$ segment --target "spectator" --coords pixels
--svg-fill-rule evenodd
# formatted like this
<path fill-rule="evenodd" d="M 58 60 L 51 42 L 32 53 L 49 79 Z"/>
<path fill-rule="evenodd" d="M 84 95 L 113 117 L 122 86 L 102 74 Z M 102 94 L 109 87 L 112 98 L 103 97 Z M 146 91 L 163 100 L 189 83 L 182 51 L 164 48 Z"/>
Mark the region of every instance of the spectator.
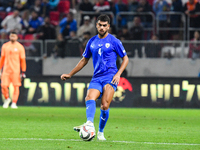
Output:
<path fill-rule="evenodd" d="M 53 48 L 53 52 L 54 58 L 60 57 L 63 58 L 65 57 L 65 41 L 62 35 L 63 34 L 58 34 L 55 47 Z"/>
<path fill-rule="evenodd" d="M 42 0 L 41 7 L 39 15 L 40 16 L 43 18 L 46 18 L 44 17 L 49 16 L 50 8 L 50 6 L 48 0 Z"/>
<path fill-rule="evenodd" d="M 57 9 L 58 3 L 59 5 L 60 0 L 49 0 L 50 10 L 52 11 L 56 11 Z"/>
<path fill-rule="evenodd" d="M 108 1 L 104 0 L 98 0 L 98 1 L 94 7 L 92 8 L 96 11 L 94 12 L 105 12 L 110 10 L 110 5 Z"/>
<path fill-rule="evenodd" d="M 128 32 L 128 27 L 126 25 L 122 27 L 122 32 L 119 32 L 118 37 L 118 39 L 122 40 L 120 41 L 126 40 L 130 40 L 130 36 L 131 38 L 129 31 Z"/>
<path fill-rule="evenodd" d="M 189 21 L 190 27 L 194 27 L 195 28 L 199 27 L 199 24 L 198 15 L 193 14 L 197 11 L 195 10 L 199 11 L 195 8 L 198 8 L 199 3 L 197 2 L 199 1 L 193 0 L 188 0 L 187 4 L 186 2 L 183 8 L 183 10 L 186 16 L 186 20 L 188 20 L 187 17 L 191 18 L 190 19 L 190 23 Z M 194 32 L 190 32 L 190 36 L 189 39 L 191 39 Z M 186 30 L 188 30 L 189 27 L 188 26 Z M 187 22 L 186 25 L 188 24 Z M 188 34 L 187 36 L 189 36 Z"/>
<path fill-rule="evenodd" d="M 20 13 L 27 9 L 27 3 L 26 5 L 27 1 L 25 0 L 15 0 L 15 4 L 14 5 L 15 9 L 19 11 Z"/>
<path fill-rule="evenodd" d="M 31 14 L 31 19 L 29 21 L 29 26 L 27 31 L 26 34 L 31 34 L 36 33 L 36 32 L 39 27 L 40 25 L 41 27 L 41 21 L 39 20 L 37 12 L 33 11 Z"/>
<path fill-rule="evenodd" d="M 38 30 L 39 39 L 45 40 L 48 39 L 56 39 L 56 31 L 54 27 L 50 24 L 50 18 L 49 17 L 45 17 L 44 21 L 44 25 L 40 26 Z"/>
<path fill-rule="evenodd" d="M 171 15 L 170 18 L 170 26 L 173 28 L 179 28 L 181 24 L 180 25 L 181 21 L 181 15 Z M 171 9 L 172 12 L 182 12 L 182 1 L 180 0 L 172 0 Z M 179 31 L 177 30 L 178 31 L 173 31 L 171 32 L 173 40 L 178 40 L 179 38 Z"/>
<path fill-rule="evenodd" d="M 147 37 L 145 39 L 149 40 L 151 38 L 151 34 L 152 32 L 150 31 L 152 27 L 152 16 L 147 14 L 146 15 L 142 15 L 140 16 L 142 25 L 144 25 L 142 26 L 148 30 L 145 32 L 147 35 Z M 137 10 L 137 12 L 141 13 L 139 12 L 145 13 L 152 12 L 152 9 L 150 5 L 147 0 L 139 0 L 139 4 Z"/>
<path fill-rule="evenodd" d="M 129 6 L 128 9 L 130 12 L 137 12 L 137 9 L 139 4 L 137 0 L 131 0 L 128 6 Z"/>
<path fill-rule="evenodd" d="M 83 19 L 85 15 L 86 14 L 82 14 L 83 11 L 87 11 L 92 12 L 93 10 L 93 4 L 88 0 L 82 0 L 82 1 L 79 6 L 79 8 L 81 16 L 81 21 L 80 25 L 82 25 L 84 21 Z M 92 20 L 93 15 L 89 15 Z"/>
<path fill-rule="evenodd" d="M 2 11 L 6 11 L 7 13 L 12 11 L 14 7 L 14 4 L 15 0 L 0 0 L 1 5 L 2 9 L 1 7 Z"/>
<path fill-rule="evenodd" d="M 84 50 L 87 44 L 87 43 L 91 37 L 91 33 L 89 32 L 85 32 L 83 33 L 82 44 L 82 49 Z"/>
<path fill-rule="evenodd" d="M 169 6 L 166 0 L 155 0 L 153 4 L 153 10 L 155 13 L 156 17 L 158 17 L 159 24 L 159 28 L 160 27 L 166 28 L 167 26 L 167 16 L 168 15 L 164 14 L 158 16 L 158 14 L 164 12 L 169 11 Z M 159 34 L 160 36 L 160 40 L 167 40 L 168 38 L 167 32 L 165 31 L 160 31 Z"/>
<path fill-rule="evenodd" d="M 93 36 L 96 34 L 96 30 L 94 25 L 90 22 L 90 17 L 88 16 L 84 16 L 84 24 L 78 28 L 77 35 L 78 37 L 82 37 L 84 32 L 90 32 L 92 37 Z"/>
<path fill-rule="evenodd" d="M 155 35 L 152 35 L 150 42 L 151 43 L 147 43 L 145 46 L 145 49 L 146 57 L 151 58 L 156 58 L 160 57 L 161 50 L 161 46 L 160 43 L 156 42 L 159 40 L 158 35 L 154 34 Z"/>
<path fill-rule="evenodd" d="M 9 15 L 2 21 L 1 25 L 3 28 L 2 30 L 1 28 L 1 33 L 5 32 L 5 33 L 9 34 L 7 33 L 13 32 L 20 33 L 22 28 L 21 23 L 20 25 L 21 18 L 19 16 L 19 11 L 17 10 L 15 10 L 12 15 Z"/>
<path fill-rule="evenodd" d="M 29 11 L 27 10 L 23 12 L 22 17 L 20 22 L 22 26 L 22 34 L 24 34 L 27 30 L 29 26 Z"/>
<path fill-rule="evenodd" d="M 69 36 L 69 34 L 71 31 L 75 31 L 76 33 L 77 29 L 77 23 L 75 19 L 73 18 L 73 14 L 74 13 L 70 12 L 66 15 L 68 16 L 64 18 L 60 21 L 59 26 L 61 27 L 60 32 L 63 36 L 64 37 L 65 37 Z"/>
<path fill-rule="evenodd" d="M 143 40 L 143 34 L 144 32 L 142 24 L 141 26 L 141 21 L 139 17 L 134 17 L 133 21 L 133 25 L 130 30 L 131 38 L 132 40 L 136 40 L 139 41 Z M 141 59 L 142 55 L 142 49 L 141 51 L 142 47 L 142 44 L 140 43 L 136 43 L 134 44 L 133 45 L 133 50 L 131 56 L 134 57 L 135 51 L 137 48 L 138 55 Z"/>
<path fill-rule="evenodd" d="M 194 33 L 194 37 L 191 41 L 189 45 L 189 56 L 187 57 L 194 59 L 196 59 L 200 57 L 200 39 L 199 38 L 200 36 L 198 31 L 195 31 Z"/>
<path fill-rule="evenodd" d="M 126 4 L 122 2 L 124 1 L 121 0 L 117 0 L 117 2 L 114 6 L 113 10 L 115 17 L 115 23 L 117 23 L 120 28 L 125 25 L 127 24 L 127 20 L 126 17 L 128 16 L 122 15 L 117 15 L 121 12 L 127 12 L 128 10 L 128 8 Z"/>
<path fill-rule="evenodd" d="M 35 0 L 34 6 L 33 4 L 30 8 L 31 13 L 33 11 L 34 11 L 38 13 L 39 15 L 41 8 L 41 0 Z"/>

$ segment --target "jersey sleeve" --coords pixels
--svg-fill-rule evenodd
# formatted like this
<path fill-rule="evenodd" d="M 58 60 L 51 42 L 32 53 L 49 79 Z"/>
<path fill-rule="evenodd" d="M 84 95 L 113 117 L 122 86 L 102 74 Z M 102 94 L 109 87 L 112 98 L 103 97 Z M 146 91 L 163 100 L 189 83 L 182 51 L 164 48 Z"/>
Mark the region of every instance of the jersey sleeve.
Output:
<path fill-rule="evenodd" d="M 123 58 L 126 54 L 127 56 L 125 49 L 122 44 L 122 43 L 119 39 L 115 39 L 117 40 L 114 40 L 114 44 L 115 50 L 120 57 Z"/>
<path fill-rule="evenodd" d="M 23 46 L 21 45 L 20 57 L 21 59 L 25 59 L 25 50 Z"/>
<path fill-rule="evenodd" d="M 91 43 L 91 39 L 90 39 L 87 44 L 84 52 L 82 55 L 82 56 L 86 58 L 90 58 L 92 55 L 90 48 Z"/>
<path fill-rule="evenodd" d="M 5 56 L 5 44 L 3 44 L 1 48 L 1 57 Z"/>

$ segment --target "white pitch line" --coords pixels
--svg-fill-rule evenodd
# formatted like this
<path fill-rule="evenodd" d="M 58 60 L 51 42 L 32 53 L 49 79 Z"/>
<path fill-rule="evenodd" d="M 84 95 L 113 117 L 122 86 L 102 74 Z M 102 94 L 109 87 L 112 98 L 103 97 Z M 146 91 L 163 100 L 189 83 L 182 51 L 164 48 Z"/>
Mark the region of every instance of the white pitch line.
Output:
<path fill-rule="evenodd" d="M 148 142 L 144 142 L 128 141 L 103 141 L 105 142 L 120 143 L 127 143 L 144 144 L 159 145 L 183 145 L 196 146 L 200 146 L 200 144 L 192 143 L 164 143 Z M 73 139 L 51 139 L 35 138 L 0 138 L 0 140 L 9 140 L 13 141 L 11 140 L 15 141 L 19 140 L 22 141 L 76 141 L 74 142 L 78 141 L 82 141 L 83 140 Z"/>

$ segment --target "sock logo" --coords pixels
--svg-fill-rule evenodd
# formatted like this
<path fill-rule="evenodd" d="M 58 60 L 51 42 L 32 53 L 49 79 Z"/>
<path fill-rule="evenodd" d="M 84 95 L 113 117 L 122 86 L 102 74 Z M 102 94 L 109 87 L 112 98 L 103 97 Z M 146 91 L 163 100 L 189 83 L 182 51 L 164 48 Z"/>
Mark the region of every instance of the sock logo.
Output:
<path fill-rule="evenodd" d="M 104 122 L 106 119 L 105 119 L 101 117 L 101 118 Z"/>

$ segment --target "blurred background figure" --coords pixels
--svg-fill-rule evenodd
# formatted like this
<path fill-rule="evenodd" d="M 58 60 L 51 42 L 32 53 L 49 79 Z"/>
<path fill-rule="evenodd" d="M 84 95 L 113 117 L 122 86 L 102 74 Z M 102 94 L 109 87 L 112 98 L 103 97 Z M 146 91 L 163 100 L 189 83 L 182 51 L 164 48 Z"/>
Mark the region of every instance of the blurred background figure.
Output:
<path fill-rule="evenodd" d="M 80 25 L 82 25 L 84 21 L 83 17 L 84 19 L 84 15 L 85 17 L 86 15 L 81 13 L 84 11 L 89 11 L 90 12 L 94 11 L 93 8 L 93 4 L 88 0 L 82 0 L 79 6 L 79 10 L 81 15 L 81 20 Z M 91 20 L 93 17 L 94 16 L 90 14 L 89 16 Z"/>
<path fill-rule="evenodd" d="M 128 28 L 125 24 L 125 26 L 123 26 L 121 32 L 119 32 L 118 37 L 117 35 L 118 39 L 120 39 L 121 41 L 126 40 L 130 40 L 131 38 L 131 36 L 128 30 Z"/>
<path fill-rule="evenodd" d="M 193 37 L 193 38 L 190 43 L 189 46 L 189 53 L 188 57 L 194 59 L 200 58 L 200 36 L 198 31 L 195 31 Z"/>
<path fill-rule="evenodd" d="M 59 24 L 60 28 L 61 26 L 60 33 L 62 34 L 64 38 L 68 36 L 70 35 L 68 34 L 72 31 L 75 31 L 76 33 L 77 29 L 77 24 L 76 20 L 75 20 L 72 12 L 69 12 L 66 17 L 61 20 Z"/>
<path fill-rule="evenodd" d="M 145 49 L 146 57 L 149 58 L 158 58 L 160 57 L 161 49 L 161 44 L 157 42 L 159 39 L 158 35 L 154 34 L 155 35 L 152 35 L 150 42 L 150 43 L 145 44 Z"/>
<path fill-rule="evenodd" d="M 39 39 L 45 40 L 48 39 L 56 39 L 56 31 L 53 25 L 50 24 L 50 20 L 49 17 L 45 17 L 44 22 L 44 24 L 38 28 L 37 32 L 39 37 Z"/>
<path fill-rule="evenodd" d="M 20 24 L 21 18 L 19 16 L 19 11 L 17 10 L 15 10 L 12 15 L 8 15 L 2 22 L 1 25 L 3 29 L 0 30 L 1 33 L 5 33 L 10 34 L 8 33 L 13 32 L 20 33 L 22 28 L 21 23 Z"/>
<path fill-rule="evenodd" d="M 91 37 L 92 36 L 96 35 L 96 29 L 93 23 L 91 23 L 90 18 L 89 16 L 84 16 L 84 24 L 78 28 L 77 32 L 77 36 L 80 37 L 82 37 L 84 32 L 90 32 L 91 33 Z"/>
<path fill-rule="evenodd" d="M 166 0 L 155 0 L 153 4 L 153 10 L 156 16 L 159 21 L 159 26 L 160 28 L 164 28 L 168 27 L 167 16 L 166 14 L 159 15 L 159 13 L 166 12 L 170 10 L 169 7 L 169 6 Z M 169 38 L 168 33 L 169 32 L 163 31 L 159 31 L 160 40 L 167 40 Z"/>

